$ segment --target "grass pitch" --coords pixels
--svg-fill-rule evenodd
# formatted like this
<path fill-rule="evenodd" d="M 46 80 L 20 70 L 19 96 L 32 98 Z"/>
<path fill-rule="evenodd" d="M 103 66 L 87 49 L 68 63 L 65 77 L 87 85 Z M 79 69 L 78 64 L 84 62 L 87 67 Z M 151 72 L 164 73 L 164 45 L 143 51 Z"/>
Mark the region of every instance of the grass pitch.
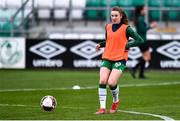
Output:
<path fill-rule="evenodd" d="M 121 110 L 115 114 L 96 115 L 94 114 L 99 107 L 98 94 L 98 84 L 99 74 L 98 70 L 73 71 L 67 70 L 46 71 L 44 70 L 0 70 L 0 120 L 21 120 L 19 119 L 28 120 L 95 120 L 161 120 L 162 118 L 157 117 L 149 115 L 142 114 L 143 113 L 153 114 L 170 117 L 175 120 L 180 120 L 180 71 L 147 71 L 147 79 L 134 79 L 130 76 L 129 72 L 124 72 L 123 77 L 119 80 L 120 90 L 120 95 L 121 103 L 119 109 Z M 39 105 L 41 98 L 46 95 L 51 95 L 56 97 L 58 104 L 57 108 L 51 112 L 46 112 L 41 109 Z M 107 103 L 107 107 L 110 108 L 112 99 L 110 92 L 108 91 Z M 74 85 L 78 85 L 82 88 L 91 88 L 89 89 L 71 90 Z M 141 112 L 141 114 L 134 114 L 125 111 L 130 111 Z"/>

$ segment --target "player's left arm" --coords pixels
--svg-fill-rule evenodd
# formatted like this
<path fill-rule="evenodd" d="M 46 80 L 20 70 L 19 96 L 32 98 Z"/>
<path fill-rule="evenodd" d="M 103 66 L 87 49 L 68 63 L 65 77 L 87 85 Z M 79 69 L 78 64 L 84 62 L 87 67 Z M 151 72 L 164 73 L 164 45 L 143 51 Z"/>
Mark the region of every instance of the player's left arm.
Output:
<path fill-rule="evenodd" d="M 132 41 L 129 41 L 126 46 L 126 49 L 129 49 L 131 47 L 139 46 L 144 43 L 144 41 L 141 36 L 137 33 L 129 26 L 128 26 L 126 30 L 126 35 L 128 39 L 129 37 L 133 38 Z"/>

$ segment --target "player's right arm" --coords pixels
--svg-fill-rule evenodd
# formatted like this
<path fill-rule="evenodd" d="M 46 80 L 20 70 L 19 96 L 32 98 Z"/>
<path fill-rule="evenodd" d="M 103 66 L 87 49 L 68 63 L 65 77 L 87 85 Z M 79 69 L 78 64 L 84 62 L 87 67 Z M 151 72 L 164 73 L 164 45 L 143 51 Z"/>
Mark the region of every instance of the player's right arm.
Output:
<path fill-rule="evenodd" d="M 104 40 L 100 42 L 96 45 L 96 51 L 100 50 L 99 49 L 99 48 L 104 47 L 105 47 L 106 43 L 107 34 L 107 30 L 106 29 L 107 25 L 106 23 L 105 30 L 105 40 Z"/>
<path fill-rule="evenodd" d="M 96 51 L 100 50 L 99 49 L 99 48 L 104 47 L 105 47 L 105 43 L 107 42 L 103 41 L 101 43 L 100 41 L 97 45 L 96 43 Z"/>

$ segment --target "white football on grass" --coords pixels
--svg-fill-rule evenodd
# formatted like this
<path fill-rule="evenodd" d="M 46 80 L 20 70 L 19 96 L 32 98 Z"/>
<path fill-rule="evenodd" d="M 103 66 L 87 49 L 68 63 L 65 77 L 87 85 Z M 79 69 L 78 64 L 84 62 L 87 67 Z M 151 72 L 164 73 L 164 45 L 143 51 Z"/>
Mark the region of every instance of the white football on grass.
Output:
<path fill-rule="evenodd" d="M 46 96 L 45 96 L 41 99 L 40 106 L 41 106 L 43 110 L 47 111 L 51 111 L 56 108 L 57 104 L 57 102 L 55 98 L 55 97 L 48 95 Z"/>

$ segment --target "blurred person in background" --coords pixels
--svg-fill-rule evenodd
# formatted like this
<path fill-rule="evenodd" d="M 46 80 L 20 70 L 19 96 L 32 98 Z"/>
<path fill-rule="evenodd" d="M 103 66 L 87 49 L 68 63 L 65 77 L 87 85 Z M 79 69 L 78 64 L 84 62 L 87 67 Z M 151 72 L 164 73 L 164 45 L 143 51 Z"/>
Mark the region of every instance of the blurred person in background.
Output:
<path fill-rule="evenodd" d="M 118 81 L 126 67 L 126 62 L 128 58 L 128 48 L 133 47 L 141 45 L 144 41 L 137 33 L 133 31 L 133 29 L 129 26 L 128 25 L 128 19 L 125 13 L 121 8 L 117 7 L 113 7 L 111 10 L 111 23 L 106 24 L 105 28 L 106 34 L 106 40 L 97 44 L 96 47 L 96 51 L 98 51 L 100 47 L 105 47 L 102 57 L 102 61 L 100 71 L 100 75 L 98 93 L 99 97 L 100 107 L 96 114 L 114 113 L 117 112 L 120 101 L 119 98 L 119 90 Z M 108 84 L 111 91 L 113 99 L 112 105 L 109 111 L 106 110 L 106 105 L 107 89 L 106 87 Z M 133 38 L 133 40 L 128 42 L 129 37 Z"/>
<path fill-rule="evenodd" d="M 149 26 L 145 21 L 145 17 L 147 14 L 147 10 L 149 9 L 145 6 L 137 6 L 135 9 L 135 13 L 134 24 L 136 28 L 137 33 L 142 37 L 145 42 L 141 45 L 140 44 L 139 48 L 142 54 L 142 56 L 139 60 L 139 61 L 135 66 L 134 68 L 130 69 L 130 72 L 133 78 L 136 78 L 136 73 L 138 68 L 139 70 L 139 78 L 143 78 L 142 79 L 146 78 L 144 74 L 145 68 L 145 64 L 151 60 L 151 57 L 150 48 L 147 42 L 147 36 L 146 38 L 147 32 L 148 30 L 156 27 L 157 26 L 157 22 L 152 22 Z"/>

